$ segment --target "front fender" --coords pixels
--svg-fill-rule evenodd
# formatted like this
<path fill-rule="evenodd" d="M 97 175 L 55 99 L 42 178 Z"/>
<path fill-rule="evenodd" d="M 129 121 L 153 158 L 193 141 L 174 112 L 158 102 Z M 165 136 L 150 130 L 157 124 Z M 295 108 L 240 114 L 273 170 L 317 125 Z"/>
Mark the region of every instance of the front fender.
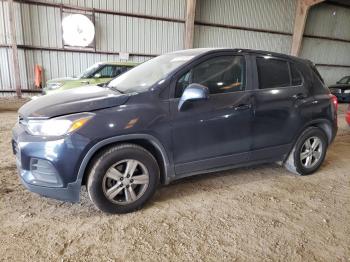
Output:
<path fill-rule="evenodd" d="M 152 145 L 156 147 L 161 154 L 165 168 L 165 172 L 164 176 L 165 180 L 165 184 L 168 184 L 174 179 L 175 175 L 172 162 L 167 153 L 163 145 L 159 141 L 158 139 L 150 135 L 146 134 L 131 134 L 127 135 L 122 135 L 105 139 L 99 142 L 92 146 L 84 157 L 80 165 L 76 182 L 81 186 L 87 166 L 94 155 L 98 150 L 108 145 L 118 142 L 126 142 L 132 140 L 141 139 L 149 141 Z"/>

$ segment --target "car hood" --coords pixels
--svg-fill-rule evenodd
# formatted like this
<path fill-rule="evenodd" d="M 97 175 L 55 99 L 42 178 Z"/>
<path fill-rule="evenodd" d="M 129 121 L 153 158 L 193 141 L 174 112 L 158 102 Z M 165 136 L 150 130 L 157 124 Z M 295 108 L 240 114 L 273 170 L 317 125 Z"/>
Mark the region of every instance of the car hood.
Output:
<path fill-rule="evenodd" d="M 127 101 L 129 96 L 110 89 L 108 88 L 96 86 L 85 86 L 85 87 L 68 90 L 57 93 L 38 97 L 23 105 L 19 110 L 20 116 L 26 118 L 30 117 L 33 118 L 37 117 L 40 118 L 48 118 L 56 116 L 81 112 L 86 112 L 121 105 Z"/>
<path fill-rule="evenodd" d="M 350 87 L 350 85 L 348 84 L 337 84 L 329 86 L 329 88 L 333 88 L 344 89 L 349 89 Z"/>
<path fill-rule="evenodd" d="M 81 78 L 73 77 L 61 77 L 63 78 L 58 78 L 52 79 L 47 81 L 47 83 L 62 83 L 73 80 L 78 80 Z"/>

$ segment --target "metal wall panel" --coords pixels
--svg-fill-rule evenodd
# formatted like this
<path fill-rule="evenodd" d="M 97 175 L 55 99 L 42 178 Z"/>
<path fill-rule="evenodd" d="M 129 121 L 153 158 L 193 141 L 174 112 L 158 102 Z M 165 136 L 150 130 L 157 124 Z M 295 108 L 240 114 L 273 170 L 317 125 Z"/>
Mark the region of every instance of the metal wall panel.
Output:
<path fill-rule="evenodd" d="M 296 0 L 236 0 L 232 1 L 228 0 L 201 0 L 197 2 L 196 21 L 231 25 L 270 30 L 280 31 L 292 33 L 295 14 L 296 4 Z"/>
<path fill-rule="evenodd" d="M 305 35 L 311 35 L 350 40 L 350 9 L 329 4 L 322 3 L 311 8 L 307 20 L 305 30 Z M 311 59 L 314 63 L 344 65 L 350 65 L 350 43 L 304 37 L 302 46 L 301 55 L 304 58 Z M 333 84 L 342 77 L 346 75 L 350 75 L 350 69 L 345 67 L 331 67 L 319 66 L 318 69 L 325 80 L 327 85 Z"/>
<path fill-rule="evenodd" d="M 137 53 L 158 54 L 177 50 L 183 48 L 183 38 L 184 24 L 171 22 L 115 15 L 95 13 L 96 37 L 96 49 L 100 51 Z M 60 8 L 23 4 L 22 13 L 24 37 L 24 44 L 37 46 L 62 48 L 61 25 Z M 22 44 L 20 40 L 18 44 Z"/>
<path fill-rule="evenodd" d="M 9 58 L 9 49 L 4 48 L 0 48 L 0 62 L 1 60 L 0 67 L 0 77 L 1 81 L 0 90 L 3 89 L 10 89 L 12 88 L 12 84 L 11 79 L 12 69 L 9 63 L 8 64 Z"/>
<path fill-rule="evenodd" d="M 326 84 L 326 85 L 330 85 L 334 84 L 343 77 L 346 76 L 350 75 L 350 68 L 331 67 L 321 66 L 316 67 L 324 79 Z"/>
<path fill-rule="evenodd" d="M 7 2 L 0 1 L 0 44 L 7 44 L 8 38 L 7 40 L 8 35 L 7 30 L 7 26 L 6 24 L 8 20 L 7 15 Z"/>
<path fill-rule="evenodd" d="M 184 24 L 164 21 L 159 21 L 147 19 L 103 14 L 96 14 L 96 46 L 97 50 L 105 51 L 137 53 L 155 54 L 159 54 L 176 50 L 183 48 L 183 38 Z"/>
<path fill-rule="evenodd" d="M 186 0 L 48 0 L 48 2 L 55 3 L 60 3 L 77 6 L 91 8 L 103 9 L 108 10 L 119 12 L 124 12 L 147 15 L 156 16 L 179 19 L 184 19 L 185 15 Z"/>
<path fill-rule="evenodd" d="M 35 5 L 21 4 L 21 18 L 23 22 L 23 44 L 38 46 L 49 47 L 62 47 L 61 30 L 61 24 L 60 9 L 58 8 Z"/>
<path fill-rule="evenodd" d="M 319 39 L 304 37 L 303 42 L 301 53 L 301 57 L 312 60 L 315 63 L 329 64 L 344 65 L 350 65 L 350 43 L 329 40 Z"/>
<path fill-rule="evenodd" d="M 0 92 L 2 88 L 3 89 L 15 89 L 14 82 L 14 75 L 13 70 L 12 63 L 8 62 L 12 60 L 12 50 L 9 48 L 0 48 L 0 61 L 5 61 L 1 63 L 0 64 Z M 20 71 L 21 85 L 22 89 L 26 89 L 30 88 L 33 84 L 34 80 L 32 82 L 30 87 L 28 80 L 27 64 L 25 52 L 24 50 L 19 49 L 18 51 L 19 67 Z M 34 69 L 33 67 L 33 71 L 32 76 L 34 73 Z"/>
<path fill-rule="evenodd" d="M 160 54 L 184 48 L 183 47 L 184 24 L 180 23 L 100 13 L 95 13 L 96 39 L 96 51 L 137 53 L 148 54 Z M 22 89 L 33 88 L 34 78 L 34 66 L 39 63 L 44 69 L 44 78 L 48 79 L 70 75 L 78 74 L 92 64 L 98 61 L 108 60 L 118 61 L 118 55 L 104 55 L 89 53 L 75 53 L 68 50 L 64 52 L 54 51 L 25 50 L 19 49 Z M 60 8 L 56 7 L 21 3 L 15 3 L 15 11 L 18 44 L 41 47 L 62 48 L 61 23 L 61 17 Z M 99 0 L 90 1 L 83 0 L 69 1 L 65 0 L 59 1 L 50 0 L 54 3 L 58 3 L 116 11 L 183 19 L 185 8 L 185 0 L 167 0 L 125 1 Z M 13 74 L 9 72 L 10 58 L 10 49 L 2 47 L 1 52 L 2 64 L 0 78 L 1 89 L 10 89 L 15 88 L 10 78 Z M 0 1 L 0 44 L 10 44 L 8 20 L 7 2 Z M 130 56 L 130 60 L 142 62 L 152 57 L 142 56 Z"/>
<path fill-rule="evenodd" d="M 8 12 L 8 3 L 4 1 L 0 1 L 0 44 L 11 44 L 10 33 L 9 19 Z M 17 42 L 19 43 L 23 43 L 22 25 L 22 21 L 20 12 L 20 4 L 15 2 L 14 5 L 14 14 L 15 26 Z"/>
<path fill-rule="evenodd" d="M 253 32 L 249 31 L 232 29 L 220 28 L 208 26 L 195 26 L 195 47 L 224 47 L 243 48 L 265 50 L 278 52 L 285 53 L 289 53 L 291 45 L 291 36 L 271 34 L 267 33 Z"/>
<path fill-rule="evenodd" d="M 320 4 L 311 8 L 308 17 L 305 29 L 305 34 L 312 35 L 330 37 L 350 40 L 350 9 L 344 7 L 326 4 Z"/>

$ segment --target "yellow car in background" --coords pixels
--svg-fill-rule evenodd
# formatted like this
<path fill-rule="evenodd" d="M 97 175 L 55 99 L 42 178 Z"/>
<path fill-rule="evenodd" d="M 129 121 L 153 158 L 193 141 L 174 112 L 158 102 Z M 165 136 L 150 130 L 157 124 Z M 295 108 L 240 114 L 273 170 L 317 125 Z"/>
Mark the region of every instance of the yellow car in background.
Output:
<path fill-rule="evenodd" d="M 87 85 L 100 85 L 108 82 L 112 79 L 134 67 L 139 63 L 127 62 L 100 62 L 93 65 L 83 72 L 80 76 L 76 77 L 69 77 L 53 79 L 46 82 L 46 85 L 43 89 L 43 94 L 49 94 L 59 92 L 65 90 L 79 87 Z"/>

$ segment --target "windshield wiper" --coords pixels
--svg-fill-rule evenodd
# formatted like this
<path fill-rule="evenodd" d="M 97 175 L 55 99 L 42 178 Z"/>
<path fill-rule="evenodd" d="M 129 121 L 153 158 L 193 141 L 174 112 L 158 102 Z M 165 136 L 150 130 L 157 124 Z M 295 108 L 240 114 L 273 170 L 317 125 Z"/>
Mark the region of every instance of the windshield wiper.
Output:
<path fill-rule="evenodd" d="M 126 93 L 122 91 L 115 87 L 109 86 L 106 84 L 105 87 L 107 87 L 122 94 L 124 94 Z"/>

